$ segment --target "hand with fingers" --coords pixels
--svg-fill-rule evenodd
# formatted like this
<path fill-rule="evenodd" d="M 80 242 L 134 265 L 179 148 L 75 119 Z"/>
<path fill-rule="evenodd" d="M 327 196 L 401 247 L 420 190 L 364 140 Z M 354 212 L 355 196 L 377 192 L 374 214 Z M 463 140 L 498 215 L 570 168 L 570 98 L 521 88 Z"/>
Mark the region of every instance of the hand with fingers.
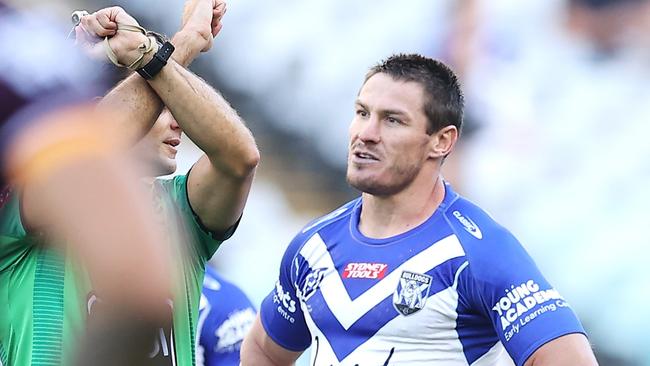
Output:
<path fill-rule="evenodd" d="M 152 58 L 156 48 L 155 42 L 145 35 L 137 20 L 120 7 L 108 7 L 91 14 L 82 17 L 80 23 L 75 29 L 77 43 L 90 55 L 95 58 L 102 59 L 113 53 L 113 63 L 118 63 L 122 65 L 144 65 Z M 110 44 L 102 44 L 102 42 L 108 42 L 110 38 Z"/>
<path fill-rule="evenodd" d="M 192 44 L 192 48 L 195 53 L 206 52 L 212 47 L 213 39 L 220 31 L 222 27 L 221 21 L 226 11 L 226 3 L 221 0 L 186 0 L 184 7 L 180 32 L 187 34 L 189 40 Z"/>

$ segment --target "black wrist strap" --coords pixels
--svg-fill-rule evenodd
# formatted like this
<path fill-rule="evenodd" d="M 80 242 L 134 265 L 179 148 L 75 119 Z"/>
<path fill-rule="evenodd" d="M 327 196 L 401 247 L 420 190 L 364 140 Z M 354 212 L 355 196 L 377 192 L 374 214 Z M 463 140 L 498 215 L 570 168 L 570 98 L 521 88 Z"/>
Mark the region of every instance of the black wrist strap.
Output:
<path fill-rule="evenodd" d="M 166 65 L 168 60 L 171 56 L 175 49 L 173 45 L 169 41 L 165 41 L 153 57 L 151 61 L 141 68 L 136 70 L 144 79 L 149 80 L 151 79 L 160 72 L 162 68 Z"/>

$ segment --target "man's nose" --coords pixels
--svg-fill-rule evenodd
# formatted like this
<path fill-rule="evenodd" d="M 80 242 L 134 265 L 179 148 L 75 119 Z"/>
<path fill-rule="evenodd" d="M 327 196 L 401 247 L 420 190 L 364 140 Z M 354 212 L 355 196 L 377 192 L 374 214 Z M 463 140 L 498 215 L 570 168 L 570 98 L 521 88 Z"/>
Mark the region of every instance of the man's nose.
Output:
<path fill-rule="evenodd" d="M 180 126 L 177 121 L 176 121 L 173 117 L 170 126 L 170 128 L 173 130 L 180 130 Z"/>
<path fill-rule="evenodd" d="M 377 142 L 380 140 L 381 132 L 380 128 L 380 124 L 377 118 L 371 117 L 361 128 L 358 135 L 362 141 L 368 141 Z"/>

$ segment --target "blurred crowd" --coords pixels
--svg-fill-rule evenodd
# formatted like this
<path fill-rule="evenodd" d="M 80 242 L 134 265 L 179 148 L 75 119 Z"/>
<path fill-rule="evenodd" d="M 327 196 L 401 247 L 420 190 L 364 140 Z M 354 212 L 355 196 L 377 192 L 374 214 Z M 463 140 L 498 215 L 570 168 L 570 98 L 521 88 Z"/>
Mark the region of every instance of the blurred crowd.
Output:
<path fill-rule="evenodd" d="M 650 293 L 645 288 L 650 275 L 645 264 L 648 241 L 642 231 L 650 198 L 650 145 L 644 139 L 650 129 L 650 91 L 646 86 L 650 78 L 650 7 L 647 1 L 574 0 L 560 3 L 557 8 L 535 9 L 533 14 L 511 9 L 491 9 L 490 17 L 478 22 L 468 43 L 474 49 L 457 52 L 470 55 L 466 61 L 466 90 L 481 124 L 481 131 L 468 144 L 463 169 L 463 182 L 467 194 L 491 209 L 494 215 L 509 224 L 559 289 L 568 296 L 585 323 L 597 349 L 621 355 L 622 359 L 611 364 L 648 364 L 647 340 L 644 334 L 650 323 L 644 309 Z"/>
<path fill-rule="evenodd" d="M 645 307 L 650 298 L 650 270 L 646 264 L 649 241 L 644 234 L 650 203 L 650 87 L 650 0 L 449 0 L 439 1 L 415 0 L 404 3 L 383 0 L 345 1 L 285 1 L 273 3 L 239 0 L 230 5 L 222 33 L 215 43 L 216 51 L 194 66 L 229 97 L 258 138 L 263 161 L 237 234 L 218 251 L 212 261 L 225 277 L 240 285 L 256 305 L 273 287 L 281 254 L 293 235 L 316 213 L 326 213 L 357 193 L 341 186 L 346 159 L 347 129 L 353 114 L 352 101 L 366 69 L 377 60 L 396 52 L 418 52 L 450 62 L 462 78 L 467 101 L 467 125 L 460 147 L 447 163 L 447 179 L 513 231 L 556 287 L 574 307 L 588 331 L 601 365 L 650 365 L 648 333 L 650 320 Z M 182 0 L 83 1 L 52 5 L 66 17 L 71 7 L 97 8 L 117 3 L 142 19 L 170 33 L 175 29 Z M 187 147 L 180 156 L 179 172 L 184 174 L 199 152 Z M 318 207 L 301 204 L 301 199 L 318 196 Z"/>

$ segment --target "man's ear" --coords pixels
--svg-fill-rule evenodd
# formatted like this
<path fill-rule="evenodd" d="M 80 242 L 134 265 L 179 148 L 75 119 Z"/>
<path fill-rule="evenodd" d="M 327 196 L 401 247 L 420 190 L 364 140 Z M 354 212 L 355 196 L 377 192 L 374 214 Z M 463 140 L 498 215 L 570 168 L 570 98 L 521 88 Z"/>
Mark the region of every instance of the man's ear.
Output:
<path fill-rule="evenodd" d="M 449 125 L 444 127 L 431 135 L 430 139 L 429 148 L 429 158 L 438 159 L 448 155 L 453 149 L 457 141 L 459 136 L 458 130 L 454 125 Z"/>

